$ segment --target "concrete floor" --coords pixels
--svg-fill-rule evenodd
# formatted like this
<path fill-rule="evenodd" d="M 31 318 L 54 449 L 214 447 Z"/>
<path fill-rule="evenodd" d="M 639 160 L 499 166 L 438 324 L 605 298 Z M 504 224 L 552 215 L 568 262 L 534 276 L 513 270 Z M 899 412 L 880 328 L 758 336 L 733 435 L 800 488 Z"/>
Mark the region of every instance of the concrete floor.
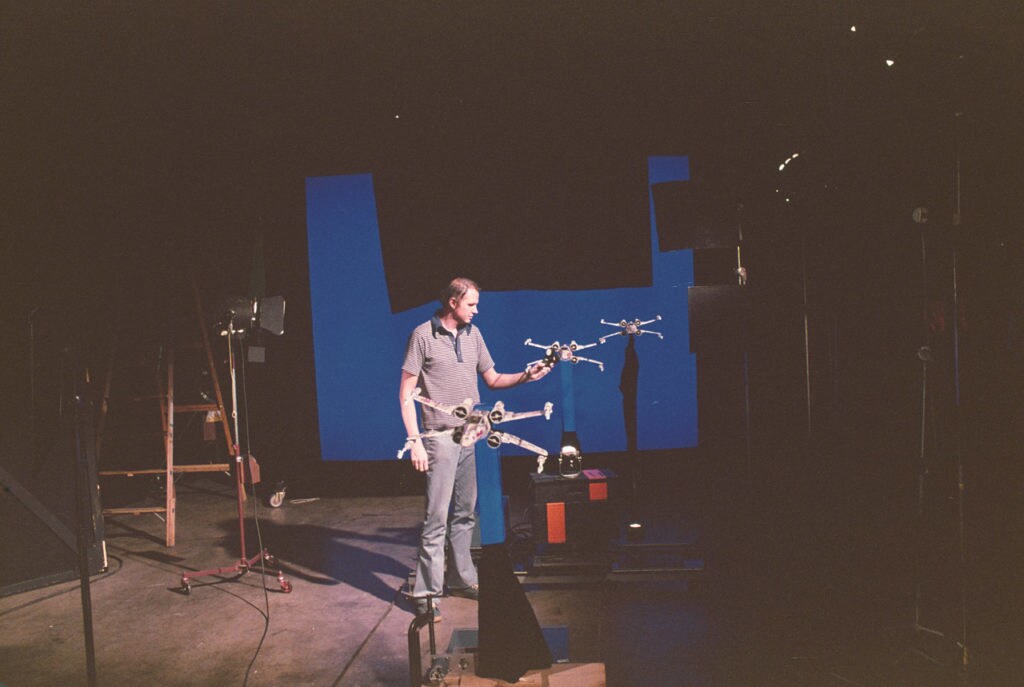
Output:
<path fill-rule="evenodd" d="M 402 593 L 413 564 L 423 498 L 414 496 L 288 499 L 281 508 L 258 507 L 259 529 L 264 545 L 280 560 L 294 591 L 282 594 L 274 577 L 251 573 L 230 582 L 207 578 L 195 582 L 189 594 L 181 593 L 180 573 L 234 564 L 239 552 L 233 483 L 224 475 L 187 475 L 178 484 L 178 544 L 172 550 L 163 546 L 163 522 L 153 515 L 111 517 L 105 522 L 110 568 L 91 580 L 98 682 L 104 685 L 407 685 L 409 680 L 407 633 L 413 615 Z M 695 509 L 670 492 L 644 500 L 652 539 L 659 531 L 698 541 L 706 568 L 699 574 L 522 577 L 530 601 L 543 628 L 566 628 L 568 661 L 605 663 L 608 685 L 956 685 L 955 654 L 941 641 L 933 648 L 945 665 L 937 665 L 912 648 L 903 611 L 887 602 L 895 593 L 878 588 L 854 594 L 871 574 L 822 566 L 812 524 L 785 528 L 786 506 L 777 503 L 770 520 L 742 496 L 724 492 Z M 14 686 L 87 684 L 79 583 L 68 582 L 0 598 L 0 685 Z M 476 602 L 450 597 L 443 600 L 444 620 L 437 627 L 437 647 L 447 649 L 454 631 L 476 628 Z M 255 528 L 249 534 L 249 552 L 257 548 Z M 785 539 L 809 543 L 787 547 Z"/>
<path fill-rule="evenodd" d="M 207 577 L 195 581 L 189 594 L 181 593 L 181 572 L 232 565 L 237 558 L 238 538 L 232 483 L 224 476 L 189 475 L 178 481 L 177 545 L 171 550 L 163 546 L 164 523 L 155 515 L 107 517 L 105 526 L 110 569 L 92 578 L 91 591 L 97 673 L 100 684 L 219 685 L 405 685 L 409 679 L 407 633 L 413 614 L 402 592 L 413 564 L 422 508 L 422 497 L 287 499 L 283 508 L 259 507 L 259 531 L 265 546 L 281 563 L 293 592 L 282 593 L 275 577 L 252 572 L 230 582 Z M 0 683 L 8 685 L 74 685 L 87 683 L 81 597 L 77 581 L 58 584 L 0 599 Z M 637 583 L 606 584 L 594 577 L 573 577 L 568 584 L 548 576 L 545 583 L 528 584 L 528 595 L 543 627 L 567 628 L 568 658 L 573 662 L 602 662 L 609 644 L 622 641 L 623 626 L 607 621 L 623 603 L 654 604 L 661 615 L 691 603 L 686 581 L 659 582 L 656 596 L 639 595 Z M 445 651 L 456 629 L 476 629 L 476 602 L 458 598 L 443 599 L 444 620 L 437 625 L 437 648 Z M 637 674 L 646 675 L 657 664 L 668 670 L 663 657 L 649 656 Z M 257 550 L 255 527 L 247 534 L 249 554 Z M 633 672 L 633 667 L 611 665 L 608 672 Z M 423 654 L 428 656 L 428 632 L 422 631 Z M 700 619 L 694 619 L 689 633 L 699 634 Z M 651 611 L 638 606 L 631 615 Z"/>

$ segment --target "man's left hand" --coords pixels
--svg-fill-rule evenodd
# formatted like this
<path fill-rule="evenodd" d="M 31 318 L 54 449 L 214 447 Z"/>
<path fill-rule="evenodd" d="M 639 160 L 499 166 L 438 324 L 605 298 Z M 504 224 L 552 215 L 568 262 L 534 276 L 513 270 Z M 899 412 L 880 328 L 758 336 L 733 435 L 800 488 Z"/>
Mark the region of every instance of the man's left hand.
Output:
<path fill-rule="evenodd" d="M 544 377 L 551 371 L 552 366 L 544 362 L 539 362 L 527 370 L 527 381 L 535 381 Z"/>

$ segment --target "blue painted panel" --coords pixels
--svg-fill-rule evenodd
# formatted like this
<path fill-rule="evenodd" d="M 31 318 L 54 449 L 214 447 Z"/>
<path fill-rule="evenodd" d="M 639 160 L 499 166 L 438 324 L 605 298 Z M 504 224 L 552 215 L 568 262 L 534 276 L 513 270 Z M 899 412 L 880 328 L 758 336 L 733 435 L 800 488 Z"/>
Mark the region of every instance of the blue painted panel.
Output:
<path fill-rule="evenodd" d="M 310 284 L 321 449 L 323 460 L 391 460 L 405 439 L 397 399 L 401 363 L 409 332 L 432 315 L 437 303 L 430 303 L 401 313 L 391 314 L 382 258 L 372 174 L 307 178 L 306 191 Z M 600 324 L 600 320 L 648 319 L 659 313 L 664 319 L 648 328 L 664 333 L 664 341 L 649 335 L 639 336 L 638 447 L 642 450 L 696 446 L 697 440 L 696 360 L 689 350 L 686 289 L 693 283 L 692 251 L 659 252 L 651 194 L 652 287 L 595 290 L 483 292 L 475 323 L 483 333 L 500 372 L 515 372 L 542 355 L 540 350 L 522 345 L 528 337 L 539 343 L 578 341 L 583 345 L 617 330 Z M 590 363 L 580 363 L 572 369 L 576 427 L 583 452 L 618 451 L 626 449 L 620 382 L 626 338 L 617 336 L 583 353 L 606 364 L 603 373 Z M 546 400 L 556 403 L 553 421 L 527 420 L 501 427 L 557 454 L 562 428 L 561 389 L 554 373 L 543 381 L 495 393 L 482 386 L 484 403 L 502 399 L 510 410 L 538 410 Z M 649 157 L 648 184 L 689 179 L 688 159 L 684 156 Z M 512 446 L 503 448 L 510 453 L 521 452 Z"/>

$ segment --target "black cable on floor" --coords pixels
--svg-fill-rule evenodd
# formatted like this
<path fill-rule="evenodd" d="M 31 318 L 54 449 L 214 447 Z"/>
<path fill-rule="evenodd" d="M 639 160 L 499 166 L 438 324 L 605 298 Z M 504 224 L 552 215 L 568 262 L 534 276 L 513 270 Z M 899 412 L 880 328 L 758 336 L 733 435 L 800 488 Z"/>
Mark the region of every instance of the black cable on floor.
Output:
<path fill-rule="evenodd" d="M 262 649 L 269 631 L 270 620 L 269 597 L 266 581 L 266 571 L 263 541 L 258 512 L 258 500 L 255 487 L 255 479 L 250 483 L 253 515 L 257 539 L 257 549 L 260 554 L 260 574 L 265 603 L 264 612 L 265 621 L 262 635 L 251 659 L 246 669 L 243 681 L 243 687 L 246 687 L 254 665 Z M 245 434 L 245 463 L 250 459 L 250 439 L 246 376 L 246 367 L 244 355 L 240 355 L 241 364 L 242 400 Z M 242 550 L 241 555 L 245 558 L 246 552 Z M 237 465 L 238 469 L 243 469 L 243 465 Z"/>
<path fill-rule="evenodd" d="M 261 637 L 246 670 L 243 682 L 243 687 L 247 685 L 251 672 L 264 644 L 269 631 L 270 620 L 269 597 L 266 581 L 265 559 L 262 554 L 263 545 L 258 516 L 258 501 L 255 490 L 255 484 L 251 484 L 251 497 L 253 504 L 253 513 L 257 535 L 258 549 L 261 553 L 260 560 L 260 574 L 265 603 L 264 612 L 265 623 Z M 248 441 L 248 424 L 246 421 L 247 433 L 247 443 Z"/>
<path fill-rule="evenodd" d="M 265 602 L 264 616 L 265 620 L 263 631 L 260 639 L 252 657 L 246 669 L 243 681 L 243 687 L 247 685 L 250 676 L 255 662 L 261 651 L 269 631 L 270 618 L 269 609 L 269 598 L 266 586 L 265 575 L 261 575 L 264 577 L 263 583 L 263 587 Z"/>

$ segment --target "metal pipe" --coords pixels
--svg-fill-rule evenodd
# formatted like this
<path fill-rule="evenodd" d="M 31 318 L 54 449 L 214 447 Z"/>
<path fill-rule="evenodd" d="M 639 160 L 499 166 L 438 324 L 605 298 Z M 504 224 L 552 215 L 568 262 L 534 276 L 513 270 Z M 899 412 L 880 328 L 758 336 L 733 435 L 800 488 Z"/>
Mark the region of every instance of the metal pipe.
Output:
<path fill-rule="evenodd" d="M 96 687 L 97 679 L 93 627 L 93 618 L 91 600 L 90 569 L 85 522 L 87 518 L 91 521 L 90 500 L 86 494 L 90 487 L 87 483 L 84 452 L 90 449 L 83 444 L 87 440 L 82 430 L 86 415 L 82 409 L 83 402 L 76 375 L 73 393 L 74 410 L 72 414 L 75 444 L 75 460 L 74 471 L 77 553 L 80 578 L 80 592 L 82 606 L 88 687 Z"/>
<path fill-rule="evenodd" d="M 425 625 L 429 623 L 433 631 L 432 613 L 421 615 L 417 615 L 410 624 L 408 632 L 409 666 L 409 683 L 410 687 L 420 687 L 422 684 L 422 670 L 419 631 Z"/>

